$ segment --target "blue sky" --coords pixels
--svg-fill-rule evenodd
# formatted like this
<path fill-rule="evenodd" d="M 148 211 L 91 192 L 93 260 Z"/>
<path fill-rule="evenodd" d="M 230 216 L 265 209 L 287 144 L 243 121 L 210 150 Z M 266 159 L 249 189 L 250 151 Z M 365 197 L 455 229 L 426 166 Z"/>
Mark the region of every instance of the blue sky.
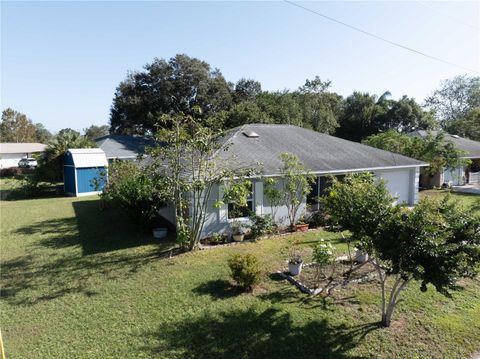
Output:
<path fill-rule="evenodd" d="M 220 69 L 227 79 L 234 82 L 243 77 L 256 79 L 268 90 L 294 89 L 316 75 L 332 81 L 334 90 L 345 96 L 356 90 L 379 94 L 389 89 L 395 99 L 406 93 L 421 102 L 444 79 L 460 74 L 479 75 L 420 56 L 369 37 L 283 2 L 32 2 L 1 2 L 1 108 L 10 107 L 27 114 L 34 122 L 42 122 L 53 132 L 68 126 L 80 130 L 92 124 L 107 124 L 112 100 L 116 86 L 125 78 L 127 71 L 140 69 L 155 57 L 168 58 L 180 52 L 202 59 Z M 429 54 L 480 72 L 480 2 L 298 2 L 305 6 L 355 26 Z"/>

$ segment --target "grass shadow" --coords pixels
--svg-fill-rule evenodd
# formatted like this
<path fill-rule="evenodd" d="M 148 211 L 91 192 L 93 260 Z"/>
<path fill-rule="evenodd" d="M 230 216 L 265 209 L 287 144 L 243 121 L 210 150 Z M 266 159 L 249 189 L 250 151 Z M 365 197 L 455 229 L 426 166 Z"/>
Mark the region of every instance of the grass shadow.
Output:
<path fill-rule="evenodd" d="M 15 233 L 27 236 L 38 235 L 39 239 L 35 241 L 33 251 L 37 248 L 46 247 L 54 250 L 49 252 L 49 257 L 31 254 L 2 262 L 2 299 L 14 304 L 32 304 L 57 298 L 70 293 L 79 293 L 89 296 L 97 295 L 96 291 L 91 289 L 90 278 L 95 275 L 101 275 L 108 279 L 125 278 L 137 272 L 139 269 L 157 259 L 167 258 L 179 252 L 175 242 L 157 242 L 151 237 L 138 232 L 121 209 L 111 209 L 101 213 L 98 201 L 87 200 L 73 202 L 75 217 L 51 219 L 39 222 L 17 229 Z M 142 246 L 147 244 L 151 245 L 143 249 L 122 252 L 122 249 Z M 79 247 L 80 251 L 68 250 L 69 247 Z"/>
<path fill-rule="evenodd" d="M 201 284 L 192 290 L 193 293 L 200 295 L 206 295 L 210 296 L 214 300 L 218 300 L 231 298 L 241 294 L 243 291 L 239 288 L 234 286 L 228 281 L 218 279 L 220 280 L 212 280 Z"/>
<path fill-rule="evenodd" d="M 209 359 L 216 358 L 362 358 L 348 353 L 371 331 L 379 328 L 378 323 L 355 326 L 339 325 L 335 326 L 324 320 L 312 321 L 303 326 L 295 325 L 290 314 L 273 308 L 260 312 L 252 310 L 235 310 L 221 313 L 215 316 L 209 314 L 205 314 L 198 318 L 170 324 L 164 325 L 156 332 L 147 334 L 147 342 L 155 343 L 143 348 L 149 355 L 167 357 L 172 353 L 187 358 Z"/>

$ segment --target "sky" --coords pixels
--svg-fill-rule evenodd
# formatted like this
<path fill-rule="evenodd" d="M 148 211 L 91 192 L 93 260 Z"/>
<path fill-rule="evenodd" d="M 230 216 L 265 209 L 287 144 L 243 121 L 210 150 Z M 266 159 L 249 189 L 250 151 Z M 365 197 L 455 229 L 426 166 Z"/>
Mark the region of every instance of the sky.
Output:
<path fill-rule="evenodd" d="M 243 77 L 259 80 L 264 90 L 294 89 L 317 75 L 322 79 L 332 81 L 332 89 L 345 97 L 357 90 L 379 95 L 388 90 L 395 99 L 407 94 L 421 103 L 445 79 L 461 74 L 480 75 L 480 2 L 377 1 L 373 2 L 295 2 L 303 6 L 363 30 L 460 66 L 446 64 L 386 43 L 285 2 L 1 2 L 1 93 L 1 109 L 9 107 L 24 113 L 35 122 L 40 122 L 53 132 L 66 127 L 81 130 L 93 124 L 108 124 L 110 108 L 116 87 L 130 71 L 139 70 L 156 57 L 167 59 L 180 52 L 207 61 L 213 68 L 219 68 L 227 80 L 234 82 Z"/>

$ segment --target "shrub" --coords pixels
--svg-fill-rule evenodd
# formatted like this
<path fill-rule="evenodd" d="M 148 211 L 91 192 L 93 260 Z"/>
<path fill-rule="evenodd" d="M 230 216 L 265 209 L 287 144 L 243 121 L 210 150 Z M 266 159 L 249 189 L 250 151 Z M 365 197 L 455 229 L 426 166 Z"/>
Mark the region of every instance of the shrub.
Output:
<path fill-rule="evenodd" d="M 322 239 L 321 239 L 320 243 L 316 246 L 314 247 L 313 252 L 313 258 L 315 262 L 321 266 L 324 266 L 331 263 L 335 260 L 335 253 L 334 255 L 335 250 L 331 243 L 327 241 L 327 242 Z"/>
<path fill-rule="evenodd" d="M 25 169 L 17 167 L 10 167 L 12 168 L 8 168 L 0 169 L 0 177 L 15 177 L 19 176 L 23 174 L 32 173 L 33 171 L 33 169 Z"/>
<path fill-rule="evenodd" d="M 228 265 L 231 271 L 231 276 L 237 283 L 241 287 L 248 291 L 252 290 L 254 286 L 258 284 L 260 280 L 260 272 L 258 260 L 254 255 L 250 254 L 243 255 L 237 254 L 231 257 L 228 261 Z"/>
<path fill-rule="evenodd" d="M 124 208 L 135 223 L 144 230 L 148 230 L 152 220 L 157 214 L 159 209 L 165 205 L 164 199 L 165 197 L 164 193 L 166 190 L 161 180 L 155 180 L 156 173 L 151 173 L 139 167 L 135 162 L 127 161 L 115 161 L 109 167 L 109 176 L 108 185 L 105 187 L 101 196 L 106 201 L 114 201 Z"/>
<path fill-rule="evenodd" d="M 271 215 L 265 215 L 263 216 L 255 215 L 250 216 L 250 221 L 252 222 L 251 227 L 251 234 L 254 239 L 273 233 L 275 229 L 275 225 Z"/>

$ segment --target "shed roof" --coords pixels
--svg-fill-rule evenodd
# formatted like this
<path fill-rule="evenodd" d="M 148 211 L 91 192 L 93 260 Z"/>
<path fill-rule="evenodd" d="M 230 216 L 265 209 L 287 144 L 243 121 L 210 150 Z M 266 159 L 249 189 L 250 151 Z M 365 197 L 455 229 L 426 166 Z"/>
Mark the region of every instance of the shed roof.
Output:
<path fill-rule="evenodd" d="M 105 153 L 102 149 L 96 148 L 87 148 L 83 149 L 69 149 L 66 154 L 67 156 L 71 155 L 73 163 L 76 168 L 99 167 L 103 167 L 108 166 L 108 162 Z"/>
<path fill-rule="evenodd" d="M 111 135 L 113 134 L 104 136 L 94 139 L 97 146 L 103 150 L 109 159 L 117 158 L 120 159 L 134 159 L 140 154 L 145 153 L 145 147 L 154 146 L 155 142 L 153 140 L 140 136 L 118 135 Z"/>
<path fill-rule="evenodd" d="M 39 143 L 0 143 L 0 154 L 29 153 L 33 153 L 44 152 L 47 146 L 47 145 Z"/>
<path fill-rule="evenodd" d="M 282 153 L 287 152 L 294 154 L 303 162 L 306 167 L 315 173 L 328 173 L 383 169 L 391 168 L 428 166 L 426 163 L 404 156 L 372 147 L 292 125 L 254 124 L 247 124 L 231 130 L 223 140 L 229 151 L 219 151 L 217 155 L 226 163 L 230 162 L 229 167 L 249 167 L 259 163 L 263 165 L 263 175 L 277 175 L 282 164 L 279 157 Z M 259 136 L 249 136 L 248 133 L 254 133 Z"/>
<path fill-rule="evenodd" d="M 466 152 L 467 153 L 466 158 L 480 158 L 480 142 L 472 140 L 455 135 L 444 132 L 444 141 L 451 141 L 457 148 Z M 408 135 L 416 137 L 426 138 L 429 134 L 432 136 L 436 136 L 441 131 L 434 131 L 419 130 L 408 133 Z"/>

